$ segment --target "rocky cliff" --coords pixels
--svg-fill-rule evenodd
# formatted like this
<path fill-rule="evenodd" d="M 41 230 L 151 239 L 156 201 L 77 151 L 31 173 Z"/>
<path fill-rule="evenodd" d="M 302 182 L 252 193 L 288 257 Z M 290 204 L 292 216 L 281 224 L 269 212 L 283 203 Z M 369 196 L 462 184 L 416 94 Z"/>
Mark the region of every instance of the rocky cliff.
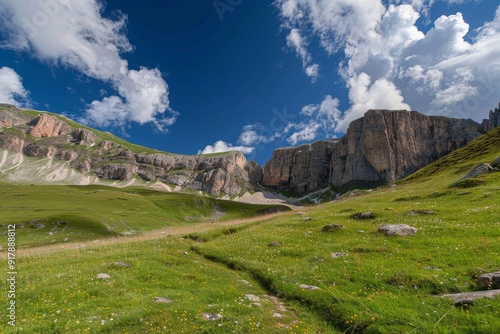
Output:
<path fill-rule="evenodd" d="M 412 173 L 424 166 L 467 144 L 479 136 L 480 125 L 472 120 L 455 119 L 443 117 L 428 116 L 412 111 L 369 110 L 363 117 L 351 123 L 345 136 L 337 142 L 320 142 L 296 148 L 278 150 L 264 168 L 263 185 L 274 189 L 302 194 L 329 186 L 343 188 L 381 184 L 395 181 Z"/>
<path fill-rule="evenodd" d="M 482 124 L 482 128 L 483 132 L 487 132 L 491 130 L 496 127 L 500 126 L 500 102 L 498 108 L 495 108 L 495 110 L 490 110 L 488 119 L 483 120 Z"/>
<path fill-rule="evenodd" d="M 109 134 L 81 127 L 75 127 L 75 123 L 67 121 L 63 117 L 46 113 L 27 112 L 8 105 L 0 105 L 0 148 L 4 153 L 0 162 L 1 171 L 3 175 L 7 171 L 21 175 L 25 182 L 36 182 L 32 178 L 42 181 L 69 181 L 68 176 L 80 175 L 79 180 L 85 179 L 87 183 L 94 183 L 100 180 L 122 181 L 126 184 L 134 183 L 151 184 L 161 183 L 173 190 L 186 189 L 206 192 L 214 196 L 235 196 L 250 190 L 257 190 L 257 184 L 262 180 L 262 168 L 255 163 L 247 161 L 241 152 L 231 152 L 207 156 L 201 155 L 191 156 L 163 153 L 133 145 Z M 22 170 L 27 170 L 24 156 L 33 158 L 32 164 L 42 159 L 47 162 L 32 173 Z"/>
<path fill-rule="evenodd" d="M 330 162 L 335 145 L 335 141 L 321 141 L 311 144 L 304 145 L 294 148 L 285 148 L 274 150 L 273 157 L 264 167 L 263 184 L 276 190 L 290 192 L 296 194 L 304 194 L 324 187 L 328 184 L 330 176 Z"/>

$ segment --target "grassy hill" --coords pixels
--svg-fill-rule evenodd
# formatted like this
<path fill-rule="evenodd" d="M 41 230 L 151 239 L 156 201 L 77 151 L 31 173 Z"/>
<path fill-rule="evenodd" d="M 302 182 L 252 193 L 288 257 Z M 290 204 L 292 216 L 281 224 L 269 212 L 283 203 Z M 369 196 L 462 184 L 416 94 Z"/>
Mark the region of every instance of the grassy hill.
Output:
<path fill-rule="evenodd" d="M 217 201 L 216 206 L 227 213 L 225 226 L 207 223 L 199 230 L 195 228 L 213 214 L 215 200 L 188 195 L 156 193 L 139 189 L 114 189 L 99 187 L 1 187 L 0 219 L 27 222 L 38 217 L 59 221 L 87 217 L 73 226 L 82 238 L 82 247 L 52 248 L 34 247 L 20 231 L 19 242 L 23 248 L 18 255 L 17 305 L 18 327 L 2 326 L 0 332 L 17 333 L 320 333 L 497 333 L 500 328 L 500 299 L 485 299 L 463 308 L 455 307 L 452 300 L 436 297 L 442 294 L 477 290 L 477 276 L 486 272 L 500 271 L 500 171 L 479 177 L 466 188 L 452 187 L 466 172 L 480 162 L 492 162 L 500 153 L 500 129 L 496 129 L 466 147 L 427 167 L 392 187 L 384 187 L 360 196 L 345 196 L 341 200 L 303 209 L 305 214 L 291 213 L 233 224 L 232 219 L 255 215 L 261 209 L 234 203 Z M 96 244 L 85 240 L 128 232 L 154 231 L 171 224 L 171 232 L 140 240 L 121 236 L 113 243 Z M 385 236 L 377 231 L 380 224 L 409 224 L 418 229 L 417 235 L 409 237 Z M 323 226 L 334 223 L 344 225 L 338 232 L 322 232 Z M 375 219 L 354 220 L 356 213 L 373 212 Z M 166 297 L 171 303 L 152 303 L 155 297 Z M 36 244 L 47 244 L 50 240 L 38 234 Z M 105 280 L 96 279 L 101 272 L 111 276 Z M 0 303 L 6 305 L 6 291 L 2 291 Z M 77 240 L 77 233 L 60 237 Z M 306 285 L 320 288 L 309 290 Z"/>

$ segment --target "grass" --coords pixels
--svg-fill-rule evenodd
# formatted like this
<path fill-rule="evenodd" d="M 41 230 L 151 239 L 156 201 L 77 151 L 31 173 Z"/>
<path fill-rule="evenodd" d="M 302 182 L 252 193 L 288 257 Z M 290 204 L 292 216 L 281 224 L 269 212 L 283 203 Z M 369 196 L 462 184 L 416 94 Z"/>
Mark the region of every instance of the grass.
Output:
<path fill-rule="evenodd" d="M 18 230 L 18 246 L 22 248 L 50 244 L 96 239 L 117 236 L 135 234 L 162 228 L 218 220 L 224 221 L 259 216 L 262 209 L 288 209 L 280 206 L 254 205 L 220 200 L 193 194 L 165 193 L 139 187 L 122 189 L 102 186 L 76 186 L 22 185 L 9 183 L 1 185 L 0 190 L 1 201 L 0 206 L 0 225 L 23 224 L 24 228 Z"/>

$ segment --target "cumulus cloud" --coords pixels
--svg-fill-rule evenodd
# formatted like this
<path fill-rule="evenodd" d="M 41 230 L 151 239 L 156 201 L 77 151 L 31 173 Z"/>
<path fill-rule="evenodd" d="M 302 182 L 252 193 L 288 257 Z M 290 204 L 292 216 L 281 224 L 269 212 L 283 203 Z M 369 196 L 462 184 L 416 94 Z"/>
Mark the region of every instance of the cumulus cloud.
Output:
<path fill-rule="evenodd" d="M 220 153 L 232 151 L 239 151 L 245 154 L 249 154 L 253 153 L 255 149 L 253 147 L 243 146 L 234 146 L 221 140 L 219 140 L 213 145 L 209 145 L 204 148 L 206 149 L 200 150 L 199 149 L 198 154 L 205 154 Z"/>
<path fill-rule="evenodd" d="M 122 125 L 128 122 L 153 123 L 161 130 L 175 121 L 176 113 L 169 109 L 168 86 L 158 69 L 150 69 L 143 67 L 138 70 L 130 69 L 127 61 L 120 54 L 134 50 L 125 34 L 127 16 L 116 12 L 114 19 L 102 17 L 103 5 L 99 0 L 70 1 L 66 0 L 0 0 L 0 16 L 6 37 L 0 46 L 18 51 L 28 52 L 41 61 L 74 69 L 89 77 L 110 83 L 118 94 L 90 103 L 87 113 L 87 121 L 100 125 Z"/>
<path fill-rule="evenodd" d="M 12 69 L 8 67 L 2 67 L 0 70 L 0 103 L 5 103 L 13 105 L 20 107 L 29 104 L 29 93 L 24 87 L 22 82 L 22 78 Z"/>
<path fill-rule="evenodd" d="M 300 29 L 301 39 L 296 41 L 319 39 L 321 47 L 331 54 L 342 53 L 346 60 L 338 64 L 339 72 L 349 90 L 349 108 L 341 112 L 334 125 L 336 132 L 345 131 L 350 121 L 361 116 L 369 109 L 383 108 L 396 109 L 413 109 L 429 114 L 438 114 L 459 117 L 469 117 L 480 121 L 488 109 L 497 104 L 500 93 L 500 7 L 495 11 L 493 19 L 473 32 L 461 13 L 448 13 L 436 19 L 431 29 L 426 32 L 420 31 L 415 22 L 434 5 L 434 0 L 394 0 L 390 1 L 372 0 L 276 0 L 275 5 L 279 10 L 284 27 L 289 30 Z M 307 44 L 301 42 L 302 48 L 295 48 L 299 57 L 313 58 Z M 457 4 L 466 1 L 448 0 L 449 3 Z"/>

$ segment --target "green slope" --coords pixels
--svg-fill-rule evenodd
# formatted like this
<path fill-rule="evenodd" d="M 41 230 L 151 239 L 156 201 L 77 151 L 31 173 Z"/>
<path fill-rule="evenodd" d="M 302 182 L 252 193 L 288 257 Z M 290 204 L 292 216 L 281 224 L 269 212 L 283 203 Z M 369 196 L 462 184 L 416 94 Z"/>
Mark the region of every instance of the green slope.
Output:
<path fill-rule="evenodd" d="M 23 228 L 18 228 L 18 247 L 24 247 L 73 241 L 96 239 L 114 236 L 136 234 L 169 226 L 178 226 L 216 220 L 225 221 L 233 219 L 254 217 L 261 214 L 261 210 L 272 208 L 287 210 L 284 206 L 254 205 L 235 202 L 218 200 L 193 194 L 165 193 L 143 188 L 119 188 L 100 186 L 80 186 L 22 185 L 9 183 L 0 185 L 0 225 L 5 226 L 9 224 L 22 224 Z"/>

